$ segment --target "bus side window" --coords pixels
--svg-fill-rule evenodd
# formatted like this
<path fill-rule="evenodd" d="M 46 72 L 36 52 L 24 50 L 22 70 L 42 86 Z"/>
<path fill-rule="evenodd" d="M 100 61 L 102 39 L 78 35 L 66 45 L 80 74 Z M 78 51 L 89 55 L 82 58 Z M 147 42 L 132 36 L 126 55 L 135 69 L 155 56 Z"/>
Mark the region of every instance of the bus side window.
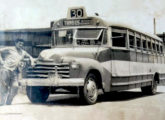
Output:
<path fill-rule="evenodd" d="M 157 53 L 160 53 L 159 44 L 156 44 Z"/>
<path fill-rule="evenodd" d="M 120 33 L 112 32 L 112 45 L 116 47 L 126 47 L 126 34 L 122 33 Z"/>
<path fill-rule="evenodd" d="M 151 52 L 151 43 L 152 42 L 148 41 L 148 48 Z"/>
<path fill-rule="evenodd" d="M 143 49 L 145 52 L 147 48 L 146 44 L 146 40 L 143 39 Z"/>
<path fill-rule="evenodd" d="M 153 45 L 153 51 L 156 52 L 156 47 L 154 42 Z"/>
<path fill-rule="evenodd" d="M 151 39 L 147 37 L 147 39 L 148 51 L 151 52 Z"/>
<path fill-rule="evenodd" d="M 130 35 L 129 36 L 130 48 L 134 48 L 134 44 L 135 40 L 134 42 L 134 36 Z"/>
<path fill-rule="evenodd" d="M 163 48 L 161 44 L 160 49 L 160 53 L 163 53 Z"/>
<path fill-rule="evenodd" d="M 140 51 L 141 47 L 141 42 L 140 38 L 137 37 L 136 39 L 137 45 L 137 49 L 139 49 Z"/>

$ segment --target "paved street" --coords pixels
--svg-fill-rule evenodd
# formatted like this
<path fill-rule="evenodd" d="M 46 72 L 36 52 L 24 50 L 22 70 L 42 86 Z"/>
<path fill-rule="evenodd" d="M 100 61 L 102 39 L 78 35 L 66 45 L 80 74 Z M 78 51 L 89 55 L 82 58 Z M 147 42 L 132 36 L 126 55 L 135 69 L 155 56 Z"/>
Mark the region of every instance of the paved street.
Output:
<path fill-rule="evenodd" d="M 78 97 L 75 95 L 51 95 L 49 98 L 47 103 L 43 104 L 32 104 L 25 95 L 19 94 L 14 100 L 12 105 L 8 106 L 1 106 L 0 109 L 0 120 L 165 120 L 165 87 L 161 86 L 158 87 L 158 92 L 156 95 L 152 96 L 144 96 L 140 91 L 140 89 L 136 89 L 129 91 L 125 91 L 116 93 L 112 93 L 108 95 L 100 96 L 97 104 L 93 105 L 86 106 L 84 105 L 80 105 L 78 101 Z"/>

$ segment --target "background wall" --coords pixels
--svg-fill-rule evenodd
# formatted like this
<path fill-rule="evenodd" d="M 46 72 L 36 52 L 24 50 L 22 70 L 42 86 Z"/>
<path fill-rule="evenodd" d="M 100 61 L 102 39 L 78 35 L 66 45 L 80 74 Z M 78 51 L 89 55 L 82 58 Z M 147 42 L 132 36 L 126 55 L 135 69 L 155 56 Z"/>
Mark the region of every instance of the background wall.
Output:
<path fill-rule="evenodd" d="M 9 46 L 14 46 L 14 40 L 18 38 L 24 39 L 25 42 L 24 47 L 25 45 L 24 49 L 34 57 L 38 57 L 39 53 L 44 49 L 52 47 L 51 46 L 51 33 L 50 28 L 42 28 L 38 29 L 24 29 L 12 30 L 0 31 L 0 47 Z"/>

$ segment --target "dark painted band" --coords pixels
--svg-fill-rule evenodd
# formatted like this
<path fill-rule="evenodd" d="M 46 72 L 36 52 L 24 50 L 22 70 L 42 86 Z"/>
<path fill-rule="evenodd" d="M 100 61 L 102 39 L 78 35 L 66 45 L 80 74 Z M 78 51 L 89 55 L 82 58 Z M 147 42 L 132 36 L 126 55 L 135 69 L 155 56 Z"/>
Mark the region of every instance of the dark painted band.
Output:
<path fill-rule="evenodd" d="M 116 49 L 107 49 L 105 50 L 100 52 L 98 59 L 101 62 L 105 62 L 110 60 L 114 60 L 129 61 L 135 62 L 150 63 L 157 63 L 164 64 L 165 62 L 165 57 L 161 54 L 155 54 L 147 52 L 143 53 L 145 52 L 137 51 L 126 50 Z"/>

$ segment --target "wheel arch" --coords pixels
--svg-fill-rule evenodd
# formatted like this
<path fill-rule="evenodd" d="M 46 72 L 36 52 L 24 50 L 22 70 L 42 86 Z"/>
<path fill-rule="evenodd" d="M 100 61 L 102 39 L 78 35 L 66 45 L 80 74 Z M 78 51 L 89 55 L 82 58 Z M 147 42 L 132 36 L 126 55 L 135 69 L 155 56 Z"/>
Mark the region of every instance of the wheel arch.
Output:
<path fill-rule="evenodd" d="M 102 78 L 101 73 L 99 70 L 95 69 L 90 69 L 87 74 L 87 77 L 89 73 L 90 74 L 91 73 L 95 75 L 97 79 L 96 80 L 96 84 L 97 84 L 99 89 L 102 88 L 103 88 L 102 82 Z"/>

